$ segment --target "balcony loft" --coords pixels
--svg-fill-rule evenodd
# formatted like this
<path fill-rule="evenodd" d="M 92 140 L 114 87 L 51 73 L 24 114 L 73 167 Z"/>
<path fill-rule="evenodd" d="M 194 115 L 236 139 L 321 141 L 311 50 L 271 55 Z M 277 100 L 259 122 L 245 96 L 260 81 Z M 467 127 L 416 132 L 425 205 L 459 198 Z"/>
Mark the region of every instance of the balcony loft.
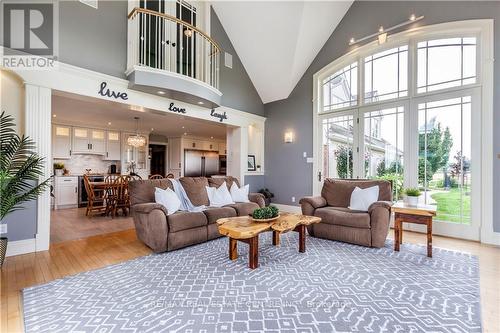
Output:
<path fill-rule="evenodd" d="M 214 108 L 220 106 L 222 94 L 218 89 L 219 85 L 219 70 L 220 48 L 214 40 L 200 29 L 173 16 L 143 8 L 134 8 L 128 16 L 128 38 L 127 77 L 129 81 L 129 88 L 158 95 L 209 108 Z"/>

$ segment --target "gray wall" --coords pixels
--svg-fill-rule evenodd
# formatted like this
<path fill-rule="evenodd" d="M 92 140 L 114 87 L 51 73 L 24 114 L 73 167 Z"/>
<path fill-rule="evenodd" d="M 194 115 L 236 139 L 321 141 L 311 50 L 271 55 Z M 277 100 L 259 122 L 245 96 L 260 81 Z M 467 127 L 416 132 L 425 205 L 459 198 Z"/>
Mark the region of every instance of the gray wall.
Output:
<path fill-rule="evenodd" d="M 245 184 L 249 184 L 249 190 L 251 193 L 255 193 L 260 191 L 261 189 L 265 187 L 265 177 L 260 175 L 246 175 L 244 179 L 245 183 Z"/>
<path fill-rule="evenodd" d="M 127 56 L 127 15 L 128 8 L 127 1 L 99 1 L 98 10 L 73 0 L 74 1 L 61 1 L 59 7 L 60 16 L 59 23 L 59 57 L 62 62 L 125 79 L 125 75 Z M 220 74 L 220 90 L 223 94 L 221 105 L 260 115 L 264 115 L 264 106 L 216 14 L 211 9 L 211 35 L 223 49 L 233 55 L 233 69 L 228 68 L 223 65 L 223 53 L 221 57 Z"/>
<path fill-rule="evenodd" d="M 13 241 L 29 239 L 33 239 L 37 232 L 37 214 L 36 216 L 37 208 L 37 200 L 32 200 L 22 205 L 25 209 L 13 212 L 7 216 L 3 222 L 7 223 L 7 236 L 9 239 L 9 241 Z"/>
<path fill-rule="evenodd" d="M 387 27 L 397 24 L 406 19 L 412 13 L 426 16 L 419 24 L 426 25 L 468 19 L 495 19 L 495 56 L 494 109 L 494 122 L 496 126 L 494 136 L 495 148 L 494 171 L 494 188 L 500 188 L 500 160 L 495 155 L 500 152 L 500 132 L 497 127 L 500 123 L 500 60 L 500 2 L 469 2 L 455 1 L 433 2 L 427 1 L 415 2 L 391 1 L 387 2 L 373 1 L 365 2 L 355 1 L 342 21 L 330 37 L 288 98 L 284 100 L 271 103 L 265 105 L 267 119 L 266 124 L 266 174 L 265 185 L 276 194 L 276 203 L 291 204 L 291 196 L 301 197 L 312 193 L 312 165 L 305 162 L 301 155 L 305 151 L 312 157 L 312 104 L 313 74 L 350 50 L 348 43 L 349 38 L 368 35 L 376 31 L 380 25 Z M 495 231 L 500 232 L 500 195 L 498 191 L 494 194 L 495 212 Z M 284 144 L 282 138 L 284 131 L 290 127 L 296 134 L 296 141 L 292 144 Z"/>
<path fill-rule="evenodd" d="M 222 105 L 255 114 L 264 115 L 264 106 L 238 55 L 237 54 L 222 25 L 213 8 L 211 10 L 211 36 L 215 39 L 222 49 L 220 68 L 220 90 L 223 94 L 222 99 Z M 232 55 L 232 68 L 229 68 L 224 65 L 224 51 Z"/>

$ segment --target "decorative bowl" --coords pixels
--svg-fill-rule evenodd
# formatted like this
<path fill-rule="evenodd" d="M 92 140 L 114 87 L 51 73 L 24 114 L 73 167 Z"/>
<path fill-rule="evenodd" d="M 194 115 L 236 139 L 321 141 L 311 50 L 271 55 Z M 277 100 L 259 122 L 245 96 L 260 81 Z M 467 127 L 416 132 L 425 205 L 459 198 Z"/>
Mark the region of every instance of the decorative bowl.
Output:
<path fill-rule="evenodd" d="M 279 216 L 281 215 L 277 215 L 276 217 L 265 219 L 256 219 L 251 216 L 253 215 L 250 215 L 250 219 L 251 217 L 252 221 L 257 222 L 271 222 L 276 220 L 281 217 Z"/>

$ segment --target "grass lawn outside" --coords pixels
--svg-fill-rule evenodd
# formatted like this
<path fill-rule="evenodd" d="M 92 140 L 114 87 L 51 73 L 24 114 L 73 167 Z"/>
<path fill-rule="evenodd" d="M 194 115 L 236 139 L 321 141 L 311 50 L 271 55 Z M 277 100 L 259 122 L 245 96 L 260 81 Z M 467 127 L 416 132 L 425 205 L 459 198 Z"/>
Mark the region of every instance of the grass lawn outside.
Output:
<path fill-rule="evenodd" d="M 431 198 L 435 200 L 437 204 L 437 215 L 435 220 L 467 224 L 471 223 L 470 222 L 470 211 L 471 213 L 470 204 L 470 194 L 466 196 L 466 191 L 464 190 L 461 198 L 461 188 L 453 188 L 445 192 L 440 192 L 432 194 Z M 461 211 L 459 210 L 462 204 L 462 217 L 460 216 Z"/>

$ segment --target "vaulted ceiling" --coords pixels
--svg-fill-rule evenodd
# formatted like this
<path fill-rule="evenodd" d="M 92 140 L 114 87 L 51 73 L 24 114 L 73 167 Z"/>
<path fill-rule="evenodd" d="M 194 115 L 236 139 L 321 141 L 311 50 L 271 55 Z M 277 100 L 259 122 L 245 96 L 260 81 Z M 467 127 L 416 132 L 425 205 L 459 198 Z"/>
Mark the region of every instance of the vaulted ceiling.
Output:
<path fill-rule="evenodd" d="M 353 1 L 213 1 L 212 5 L 262 100 L 265 103 L 287 98 L 324 44 L 337 26 L 349 8 Z"/>

